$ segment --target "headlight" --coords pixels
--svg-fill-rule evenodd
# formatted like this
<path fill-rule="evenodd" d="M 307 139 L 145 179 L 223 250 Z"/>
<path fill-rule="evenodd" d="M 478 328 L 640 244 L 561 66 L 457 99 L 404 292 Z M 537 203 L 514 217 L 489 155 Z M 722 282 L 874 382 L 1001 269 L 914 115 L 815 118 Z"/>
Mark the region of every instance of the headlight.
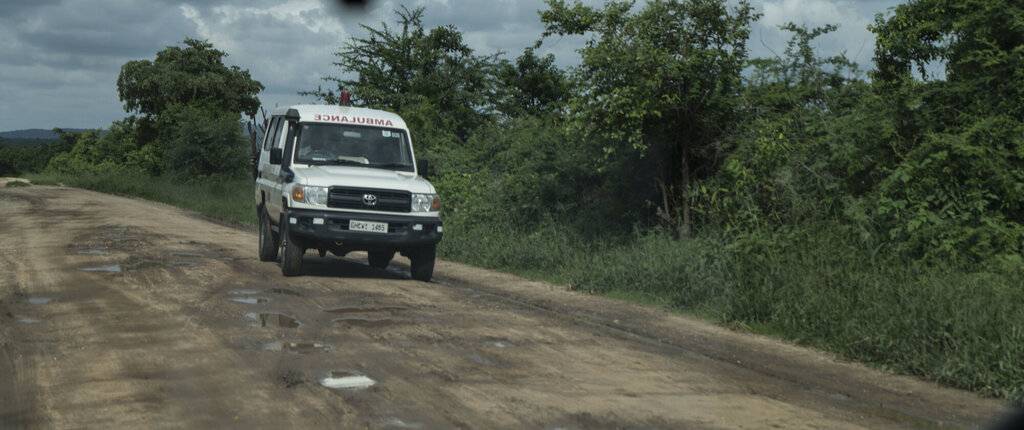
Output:
<path fill-rule="evenodd" d="M 328 190 L 326 187 L 308 186 L 297 185 L 293 187 L 292 194 L 293 200 L 313 205 L 326 206 L 328 198 Z"/>
<path fill-rule="evenodd" d="M 412 194 L 411 205 L 411 212 L 438 212 L 440 209 L 440 200 L 438 195 L 434 194 Z"/>

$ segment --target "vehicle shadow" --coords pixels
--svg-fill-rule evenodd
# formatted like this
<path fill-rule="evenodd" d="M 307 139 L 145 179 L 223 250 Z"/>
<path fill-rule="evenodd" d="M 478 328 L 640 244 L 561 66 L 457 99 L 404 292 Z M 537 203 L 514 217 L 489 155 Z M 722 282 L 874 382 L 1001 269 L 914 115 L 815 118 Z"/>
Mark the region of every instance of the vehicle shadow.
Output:
<path fill-rule="evenodd" d="M 405 280 L 411 279 L 407 268 L 403 270 L 400 263 L 393 262 L 384 270 L 370 267 L 366 262 L 351 258 L 341 258 L 333 256 L 320 257 L 313 252 L 305 255 L 302 265 L 301 276 L 329 277 L 334 278 L 359 278 Z"/>

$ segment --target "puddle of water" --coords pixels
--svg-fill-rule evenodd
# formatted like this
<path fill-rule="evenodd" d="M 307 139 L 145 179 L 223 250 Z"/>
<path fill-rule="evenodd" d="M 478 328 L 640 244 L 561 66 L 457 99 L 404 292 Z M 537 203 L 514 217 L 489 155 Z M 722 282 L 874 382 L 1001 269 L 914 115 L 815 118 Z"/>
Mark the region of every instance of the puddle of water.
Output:
<path fill-rule="evenodd" d="M 358 313 L 375 312 L 398 311 L 403 311 L 408 309 L 408 307 L 392 305 L 370 305 L 368 306 L 359 306 L 341 307 L 325 309 L 324 312 L 335 313 Z"/>
<path fill-rule="evenodd" d="M 178 261 L 173 261 L 169 262 L 148 260 L 144 260 L 124 267 L 126 271 L 137 271 L 163 267 L 195 267 L 198 263 L 194 262 Z"/>
<path fill-rule="evenodd" d="M 91 267 L 85 268 L 81 268 L 78 270 L 89 272 L 122 272 L 123 270 L 122 265 L 112 265 L 110 266 Z"/>
<path fill-rule="evenodd" d="M 320 382 L 324 387 L 335 389 L 364 389 L 376 384 L 376 381 L 364 375 L 360 375 L 348 372 L 336 372 L 331 372 L 331 376 L 321 379 Z"/>
<path fill-rule="evenodd" d="M 491 367 L 502 367 L 498 364 L 476 353 L 471 353 L 464 356 L 475 363 Z"/>
<path fill-rule="evenodd" d="M 332 320 L 332 324 L 335 326 L 340 326 L 377 327 L 385 326 L 394 324 L 395 320 L 388 318 L 358 317 L 353 316 L 351 317 L 340 318 Z"/>
<path fill-rule="evenodd" d="M 25 317 L 19 317 L 17 321 L 18 323 L 29 324 L 36 324 L 41 322 L 41 320 Z"/>
<path fill-rule="evenodd" d="M 257 294 L 260 292 L 257 290 L 232 290 L 227 292 L 227 294 L 232 295 L 252 295 Z"/>
<path fill-rule="evenodd" d="M 250 304 L 261 304 L 269 302 L 269 299 L 264 297 L 233 297 L 228 299 L 237 303 Z"/>
<path fill-rule="evenodd" d="M 286 315 L 278 313 L 247 313 L 246 316 L 250 319 L 254 320 L 254 326 L 276 328 L 297 328 L 301 326 L 301 324 L 296 318 Z"/>
<path fill-rule="evenodd" d="M 178 257 L 201 258 L 206 256 L 202 253 L 190 252 L 170 252 L 168 257 Z"/>
<path fill-rule="evenodd" d="M 31 304 L 45 304 L 50 302 L 53 301 L 53 298 L 41 297 L 31 297 L 27 299 L 27 302 Z"/>
<path fill-rule="evenodd" d="M 302 294 L 300 292 L 285 288 L 272 288 L 269 292 L 276 294 L 296 296 L 301 296 Z"/>
<path fill-rule="evenodd" d="M 82 250 L 76 251 L 77 254 L 88 255 L 107 255 L 108 253 L 109 252 L 102 250 L 92 249 L 90 250 Z"/>
<path fill-rule="evenodd" d="M 323 343 L 306 341 L 290 342 L 273 342 L 265 345 L 263 350 L 278 351 L 283 351 L 300 354 L 308 354 L 320 352 L 327 352 L 333 350 L 333 346 Z"/>
<path fill-rule="evenodd" d="M 488 345 L 494 347 L 504 349 L 504 348 L 508 348 L 515 347 L 515 345 L 509 342 L 495 341 L 496 342 L 492 342 L 488 343 Z"/>

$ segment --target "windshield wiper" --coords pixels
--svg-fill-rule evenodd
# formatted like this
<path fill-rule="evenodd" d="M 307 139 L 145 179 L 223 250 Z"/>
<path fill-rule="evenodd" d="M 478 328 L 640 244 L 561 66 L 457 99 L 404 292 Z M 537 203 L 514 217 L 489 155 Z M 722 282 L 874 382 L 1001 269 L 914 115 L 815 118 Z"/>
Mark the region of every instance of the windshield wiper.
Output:
<path fill-rule="evenodd" d="M 326 159 L 324 160 L 311 160 L 313 164 L 324 165 L 348 165 L 361 166 L 365 167 L 370 165 L 360 162 L 351 160 L 341 159 Z"/>
<path fill-rule="evenodd" d="M 401 163 L 374 163 L 369 165 L 370 167 L 381 168 L 390 168 L 395 169 L 400 168 L 411 169 L 413 165 Z"/>

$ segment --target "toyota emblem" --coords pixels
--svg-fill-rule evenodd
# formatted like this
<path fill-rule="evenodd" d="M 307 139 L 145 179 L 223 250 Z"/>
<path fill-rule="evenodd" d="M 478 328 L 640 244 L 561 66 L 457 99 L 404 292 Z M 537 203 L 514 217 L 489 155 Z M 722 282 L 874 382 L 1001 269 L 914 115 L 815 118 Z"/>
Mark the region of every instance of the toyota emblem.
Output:
<path fill-rule="evenodd" d="M 377 196 L 372 194 L 364 194 L 363 197 L 363 203 L 367 206 L 374 206 L 377 204 L 378 200 Z"/>

